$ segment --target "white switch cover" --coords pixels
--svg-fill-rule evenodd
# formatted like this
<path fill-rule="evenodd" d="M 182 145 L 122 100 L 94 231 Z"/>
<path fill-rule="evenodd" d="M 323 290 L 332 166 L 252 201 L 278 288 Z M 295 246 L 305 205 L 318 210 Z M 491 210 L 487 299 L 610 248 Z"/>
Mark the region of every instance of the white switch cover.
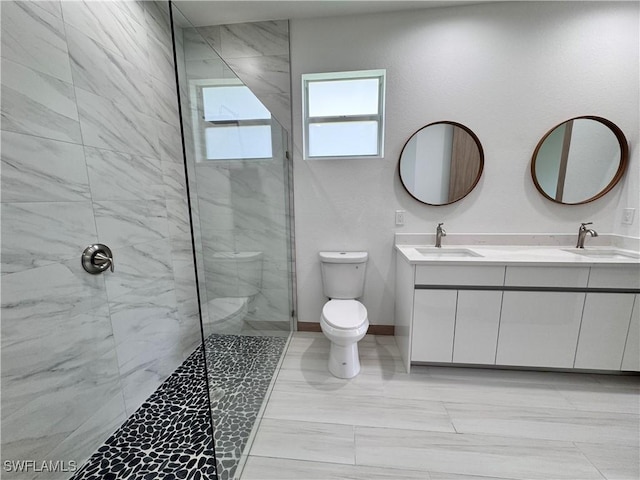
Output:
<path fill-rule="evenodd" d="M 404 217 L 405 211 L 403 210 L 396 210 L 395 215 L 395 222 L 396 226 L 403 226 L 404 224 Z"/>
<path fill-rule="evenodd" d="M 622 224 L 628 225 L 632 225 L 634 220 L 635 209 L 633 208 L 625 208 L 624 210 L 623 208 Z"/>

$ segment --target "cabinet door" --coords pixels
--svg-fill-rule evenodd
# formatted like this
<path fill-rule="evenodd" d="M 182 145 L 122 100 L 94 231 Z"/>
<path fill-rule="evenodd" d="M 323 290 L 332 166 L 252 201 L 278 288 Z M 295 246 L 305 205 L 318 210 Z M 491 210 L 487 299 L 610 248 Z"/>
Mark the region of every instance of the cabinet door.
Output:
<path fill-rule="evenodd" d="M 496 364 L 505 365 L 569 368 L 573 367 L 580 324 L 585 297 L 585 293 L 561 292 L 528 292 L 510 291 L 504 292 L 500 325 Z"/>
<path fill-rule="evenodd" d="M 635 295 L 635 301 L 625 347 L 622 364 L 622 370 L 629 371 L 640 371 L 640 295 Z"/>
<path fill-rule="evenodd" d="M 411 360 L 421 362 L 451 362 L 452 358 L 457 292 L 453 290 L 421 290 L 417 289 L 414 296 L 414 312 L 412 336 Z"/>
<path fill-rule="evenodd" d="M 619 370 L 622 361 L 634 300 L 634 294 L 588 293 L 586 298 L 574 367 L 588 369 Z"/>
<path fill-rule="evenodd" d="M 495 364 L 495 360 L 502 298 L 502 291 L 459 291 L 458 296 L 455 327 L 453 362 L 458 363 L 481 364 Z"/>

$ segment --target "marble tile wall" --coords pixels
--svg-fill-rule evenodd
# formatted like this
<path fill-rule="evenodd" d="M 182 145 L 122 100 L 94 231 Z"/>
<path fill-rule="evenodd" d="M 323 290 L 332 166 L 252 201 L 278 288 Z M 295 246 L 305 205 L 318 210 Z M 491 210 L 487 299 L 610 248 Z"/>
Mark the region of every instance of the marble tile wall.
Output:
<path fill-rule="evenodd" d="M 2 157 L 2 323 L 1 328 L 2 460 L 73 461 L 80 465 L 201 342 L 184 174 L 168 9 L 167 2 L 135 1 L 101 2 L 89 1 L 59 2 L 2 1 L 1 59 L 2 63 L 1 145 Z M 79 258 L 87 244 L 103 242 L 113 249 L 116 271 L 93 276 L 81 269 Z M 69 473 L 3 472 L 3 478 L 67 478 Z"/>
<path fill-rule="evenodd" d="M 180 33 L 184 50 L 184 66 L 179 65 L 181 94 L 188 113 L 183 120 L 196 135 L 189 136 L 188 161 L 194 168 L 195 179 L 191 188 L 197 219 L 197 235 L 203 258 L 201 268 L 204 287 L 201 296 L 212 309 L 209 319 L 218 318 L 210 302 L 220 297 L 229 280 L 215 273 L 226 267 L 214 264 L 213 255 L 218 252 L 263 252 L 262 288 L 250 305 L 249 312 L 235 330 L 224 330 L 228 333 L 252 333 L 261 329 L 249 326 L 254 322 L 267 328 L 289 330 L 289 316 L 291 308 L 289 244 L 290 240 L 287 166 L 284 152 L 288 149 L 287 131 L 291 129 L 288 21 L 275 21 L 196 28 L 183 28 Z M 270 111 L 275 119 L 273 131 L 274 157 L 268 161 L 197 161 L 197 151 L 203 148 L 198 133 L 202 128 L 194 91 L 187 86 L 202 81 L 238 78 L 245 83 Z M 220 332 L 211 321 L 205 325 L 205 333 Z"/>

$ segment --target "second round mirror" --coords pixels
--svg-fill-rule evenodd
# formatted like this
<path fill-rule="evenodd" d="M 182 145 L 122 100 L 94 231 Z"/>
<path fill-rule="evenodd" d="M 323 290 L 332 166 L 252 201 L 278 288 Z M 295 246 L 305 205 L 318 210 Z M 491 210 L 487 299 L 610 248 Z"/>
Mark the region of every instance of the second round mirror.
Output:
<path fill-rule="evenodd" d="M 615 124 L 604 118 L 592 116 L 583 116 L 568 120 L 555 127 L 544 136 L 538 144 L 532 158 L 531 171 L 534 183 L 539 192 L 548 199 L 560 204 L 584 204 L 600 198 L 614 187 L 624 174 L 628 158 L 628 145 L 623 133 Z"/>
<path fill-rule="evenodd" d="M 474 133 L 463 125 L 453 122 L 437 122 L 425 126 L 413 134 L 403 148 L 399 163 L 399 172 L 401 181 L 408 193 L 421 202 L 430 205 L 445 205 L 458 201 L 467 195 L 477 184 L 482 173 L 484 161 L 482 146 Z"/>

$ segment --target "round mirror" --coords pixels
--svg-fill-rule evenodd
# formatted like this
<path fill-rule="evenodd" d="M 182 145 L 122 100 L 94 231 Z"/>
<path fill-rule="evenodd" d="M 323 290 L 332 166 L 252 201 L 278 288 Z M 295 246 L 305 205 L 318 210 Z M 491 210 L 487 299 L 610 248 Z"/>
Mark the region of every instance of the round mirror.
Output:
<path fill-rule="evenodd" d="M 535 186 L 543 196 L 557 203 L 566 204 L 584 204 L 600 198 L 615 186 L 624 173 L 628 159 L 628 144 L 621 130 L 613 123 L 603 118 L 591 116 L 583 116 L 574 118 L 557 125 L 540 140 L 533 154 L 531 165 L 531 172 Z"/>
<path fill-rule="evenodd" d="M 483 168 L 484 156 L 481 144 L 475 134 L 465 126 L 454 122 L 436 122 L 423 127 L 412 135 L 403 148 L 399 163 L 399 172 L 401 181 L 407 192 L 420 202 L 431 205 L 445 205 L 458 201 L 467 195 L 479 181 Z"/>

